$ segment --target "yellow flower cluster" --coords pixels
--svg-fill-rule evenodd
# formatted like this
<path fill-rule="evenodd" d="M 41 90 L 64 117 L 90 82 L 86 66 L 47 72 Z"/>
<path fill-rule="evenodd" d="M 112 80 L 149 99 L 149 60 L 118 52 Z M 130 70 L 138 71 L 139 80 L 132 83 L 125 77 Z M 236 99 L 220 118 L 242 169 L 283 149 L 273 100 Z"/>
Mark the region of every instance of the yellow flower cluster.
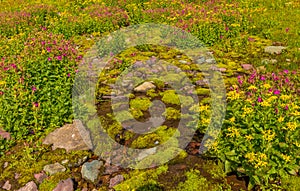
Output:
<path fill-rule="evenodd" d="M 295 122 L 289 122 L 285 125 L 287 126 L 282 128 L 284 129 L 288 129 L 294 131 L 297 127 L 297 123 Z"/>
<path fill-rule="evenodd" d="M 232 123 L 236 122 L 235 121 L 235 117 L 233 117 L 228 120 Z"/>
<path fill-rule="evenodd" d="M 245 138 L 249 141 L 253 140 L 255 138 L 251 135 L 246 135 Z"/>
<path fill-rule="evenodd" d="M 253 109 L 245 106 L 242 108 L 244 112 L 243 113 L 242 115 L 245 116 L 252 113 L 253 111 Z"/>
<path fill-rule="evenodd" d="M 253 166 L 256 168 L 267 166 L 265 165 L 269 164 L 266 162 L 267 158 L 266 154 L 262 153 L 259 153 L 257 154 L 253 152 L 249 153 L 248 152 L 245 156 L 246 160 L 247 158 L 249 162 L 255 165 Z"/>
<path fill-rule="evenodd" d="M 270 130 L 265 131 L 261 132 L 263 133 L 263 139 L 267 140 L 268 141 L 272 141 L 274 139 L 275 135 L 275 133 Z"/>
<path fill-rule="evenodd" d="M 278 99 L 278 97 L 276 96 L 272 96 L 268 98 L 267 101 L 269 102 L 273 102 L 273 101 Z"/>
<path fill-rule="evenodd" d="M 281 100 L 286 101 L 291 99 L 293 97 L 289 95 L 281 95 L 280 98 Z"/>
<path fill-rule="evenodd" d="M 259 105 L 263 106 L 264 107 L 270 107 L 271 105 L 268 100 L 266 100 L 264 101 L 259 103 Z"/>
<path fill-rule="evenodd" d="M 257 90 L 257 87 L 252 85 L 247 88 L 249 90 Z"/>
<path fill-rule="evenodd" d="M 237 137 L 241 134 L 240 133 L 238 129 L 234 127 L 231 127 L 227 129 L 229 132 L 229 134 L 228 132 L 226 136 L 233 137 Z"/>
<path fill-rule="evenodd" d="M 204 118 L 200 121 L 204 124 L 209 124 L 210 122 L 210 118 Z"/>
<path fill-rule="evenodd" d="M 199 108 L 199 110 L 200 112 L 205 111 L 207 111 L 209 109 L 209 105 L 201 105 Z"/>
<path fill-rule="evenodd" d="M 269 84 L 265 84 L 262 86 L 266 89 L 272 88 L 271 87 L 271 85 Z"/>
<path fill-rule="evenodd" d="M 231 91 L 227 93 L 227 98 L 231 100 L 236 100 L 242 98 L 242 94 L 239 92 L 233 91 Z"/>

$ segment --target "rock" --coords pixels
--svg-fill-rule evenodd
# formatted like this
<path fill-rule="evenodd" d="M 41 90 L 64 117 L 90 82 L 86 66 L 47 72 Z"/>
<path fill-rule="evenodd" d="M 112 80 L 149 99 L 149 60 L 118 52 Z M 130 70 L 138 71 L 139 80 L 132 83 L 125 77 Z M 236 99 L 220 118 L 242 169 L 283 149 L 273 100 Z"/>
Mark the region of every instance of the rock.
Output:
<path fill-rule="evenodd" d="M 278 62 L 276 59 L 263 59 L 262 62 L 262 64 L 270 64 L 268 63 L 274 64 Z"/>
<path fill-rule="evenodd" d="M 22 175 L 18 173 L 15 173 L 15 177 L 13 178 L 17 179 Z"/>
<path fill-rule="evenodd" d="M 4 139 L 10 140 L 11 138 L 10 133 L 7 132 L 1 129 L 0 130 L 0 140 L 1 138 Z"/>
<path fill-rule="evenodd" d="M 144 83 L 140 85 L 133 90 L 136 92 L 144 92 L 144 93 L 151 89 L 155 89 L 157 87 L 155 85 L 150 82 L 144 82 Z"/>
<path fill-rule="evenodd" d="M 266 71 L 266 68 L 264 66 L 260 66 L 258 67 L 257 68 L 257 72 L 260 72 L 258 73 Z"/>
<path fill-rule="evenodd" d="M 104 175 L 105 174 L 111 174 L 118 171 L 119 169 L 119 167 L 114 165 L 110 165 L 112 166 L 107 166 L 105 169 Z"/>
<path fill-rule="evenodd" d="M 51 175 L 52 175 L 59 172 L 63 172 L 67 169 L 65 167 L 58 163 L 54 163 L 56 164 L 51 164 L 44 166 L 43 170 Z"/>
<path fill-rule="evenodd" d="M 111 188 L 120 183 L 123 181 L 124 181 L 124 179 L 123 175 L 116 175 L 114 178 L 110 179 L 110 183 L 109 188 Z"/>
<path fill-rule="evenodd" d="M 287 48 L 283 46 L 267 46 L 267 48 L 266 46 L 264 50 L 266 53 L 273 54 L 280 54 L 282 51 L 283 50 Z"/>
<path fill-rule="evenodd" d="M 228 69 L 224 68 L 219 68 L 220 73 L 221 72 L 224 72 Z"/>
<path fill-rule="evenodd" d="M 81 165 L 85 162 L 86 162 L 88 158 L 89 157 L 85 156 L 81 159 L 77 159 L 79 160 L 74 164 L 68 164 L 69 167 L 77 167 Z"/>
<path fill-rule="evenodd" d="M 4 169 L 8 166 L 9 163 L 6 161 L 3 166 L 3 170 Z"/>
<path fill-rule="evenodd" d="M 140 161 L 145 158 L 149 155 L 151 155 L 155 154 L 156 150 L 156 147 L 151 148 L 143 150 L 141 153 L 140 152 L 137 158 L 138 161 Z"/>
<path fill-rule="evenodd" d="M 6 181 L 2 188 L 6 190 L 10 190 L 12 186 L 9 182 L 9 181 L 10 180 Z"/>
<path fill-rule="evenodd" d="M 253 69 L 253 66 L 250 64 L 242 64 L 241 66 L 244 68 L 242 69 L 249 70 Z"/>
<path fill-rule="evenodd" d="M 34 176 L 38 183 L 42 183 L 43 180 L 48 177 L 44 172 L 39 173 L 35 174 L 34 175 Z"/>
<path fill-rule="evenodd" d="M 16 191 L 38 191 L 37 186 L 34 182 L 35 181 L 30 181 L 32 182 L 29 182 L 23 187 Z"/>
<path fill-rule="evenodd" d="M 61 164 L 63 164 L 63 165 L 68 163 L 69 161 L 70 160 L 66 159 L 62 161 L 61 160 Z"/>
<path fill-rule="evenodd" d="M 89 180 L 93 182 L 97 179 L 99 172 L 100 167 L 104 164 L 103 163 L 102 161 L 95 160 L 91 162 L 87 162 L 82 165 L 81 174 L 82 174 L 82 178 L 87 179 L 85 180 Z"/>
<path fill-rule="evenodd" d="M 179 62 L 183 64 L 187 64 L 187 61 L 183 60 L 179 60 Z"/>
<path fill-rule="evenodd" d="M 198 64 L 202 64 L 205 63 L 205 57 L 200 57 L 200 58 L 196 60 L 197 65 Z"/>
<path fill-rule="evenodd" d="M 207 58 L 206 63 L 211 64 L 215 64 L 216 62 L 216 60 L 212 58 L 209 59 L 208 60 Z"/>
<path fill-rule="evenodd" d="M 43 144 L 53 144 L 52 149 L 54 150 L 57 148 L 64 148 L 68 152 L 72 150 L 87 150 L 92 149 L 92 144 L 89 133 L 82 124 L 80 120 L 74 120 L 73 124 L 67 124 L 62 127 L 58 129 L 57 129 L 51 133 L 44 139 Z"/>
<path fill-rule="evenodd" d="M 71 178 L 68 178 L 68 179 L 60 181 L 56 187 L 56 188 L 53 189 L 53 191 L 74 191 L 74 186 L 73 182 Z"/>

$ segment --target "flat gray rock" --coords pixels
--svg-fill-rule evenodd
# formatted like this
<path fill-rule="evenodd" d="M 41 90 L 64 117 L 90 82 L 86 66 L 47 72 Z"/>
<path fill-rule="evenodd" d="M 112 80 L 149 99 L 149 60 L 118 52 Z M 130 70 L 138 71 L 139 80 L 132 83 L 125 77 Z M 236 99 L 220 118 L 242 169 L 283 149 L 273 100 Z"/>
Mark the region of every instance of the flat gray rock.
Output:
<path fill-rule="evenodd" d="M 51 175 L 55 174 L 59 172 L 64 172 L 66 169 L 64 166 L 58 163 L 53 163 L 55 164 L 51 164 L 44 166 L 43 170 Z"/>
<path fill-rule="evenodd" d="M 83 125 L 80 120 L 74 120 L 73 124 L 67 124 L 60 128 L 59 128 L 47 135 L 48 136 L 44 139 L 43 144 L 53 144 L 52 149 L 54 150 L 57 148 L 61 148 L 66 149 L 67 152 L 74 150 L 88 150 L 92 149 L 92 143 L 90 137 L 89 131 L 85 129 Z"/>

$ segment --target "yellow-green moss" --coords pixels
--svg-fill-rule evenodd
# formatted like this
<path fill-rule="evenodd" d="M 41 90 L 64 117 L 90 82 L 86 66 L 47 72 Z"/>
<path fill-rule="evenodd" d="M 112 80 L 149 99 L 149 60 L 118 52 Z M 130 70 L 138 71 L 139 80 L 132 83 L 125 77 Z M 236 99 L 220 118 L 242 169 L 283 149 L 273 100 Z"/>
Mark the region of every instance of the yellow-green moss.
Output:
<path fill-rule="evenodd" d="M 9 179 L 13 179 L 16 173 L 22 174 L 18 180 L 19 185 L 25 185 L 28 181 L 34 180 L 34 174 L 42 171 L 44 166 L 48 164 L 52 164 L 56 162 L 60 162 L 66 159 L 70 161 L 67 163 L 73 164 L 78 162 L 78 159 L 82 159 L 85 156 L 91 156 L 91 153 L 87 151 L 72 151 L 67 153 L 65 149 L 57 149 L 52 151 L 50 146 L 44 145 L 37 145 L 36 148 L 28 147 L 21 147 L 17 150 L 15 154 L 8 155 L 6 158 L 0 158 L 0 165 L 2 166 L 6 160 L 9 164 L 3 171 L 0 175 L 0 181 Z M 67 169 L 66 174 L 68 171 L 68 167 Z"/>
<path fill-rule="evenodd" d="M 131 172 L 128 174 L 124 174 L 125 181 L 115 186 L 114 189 L 117 191 L 131 191 L 148 184 L 157 184 L 157 180 L 159 175 L 168 171 L 168 166 L 166 165 L 163 166 L 161 166 L 156 169 L 146 170 L 135 170 Z"/>
<path fill-rule="evenodd" d="M 148 110 L 148 109 L 151 105 L 152 104 L 149 98 L 144 97 L 140 98 L 142 97 L 140 97 L 130 100 L 130 108 L 134 110 L 139 110 L 144 111 Z"/>
<path fill-rule="evenodd" d="M 174 119 L 175 120 L 180 119 L 181 113 L 180 111 L 174 108 L 170 107 L 169 107 L 165 109 L 167 110 L 162 114 L 166 117 L 166 119 L 170 120 Z"/>
<path fill-rule="evenodd" d="M 176 90 L 166 90 L 166 91 L 161 93 L 162 97 L 162 101 L 167 104 L 171 104 L 180 105 L 180 101 L 178 96 L 175 91 Z"/>

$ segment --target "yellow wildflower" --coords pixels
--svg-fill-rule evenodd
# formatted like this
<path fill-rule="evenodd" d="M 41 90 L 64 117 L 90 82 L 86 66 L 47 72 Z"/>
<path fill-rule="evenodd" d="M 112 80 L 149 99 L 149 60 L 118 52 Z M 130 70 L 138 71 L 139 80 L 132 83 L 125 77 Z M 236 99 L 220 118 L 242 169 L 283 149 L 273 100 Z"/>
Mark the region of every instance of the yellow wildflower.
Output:
<path fill-rule="evenodd" d="M 289 95 L 282 95 L 281 94 L 280 99 L 284 101 L 291 99 L 291 96 Z"/>
<path fill-rule="evenodd" d="M 235 121 L 235 117 L 233 117 L 228 120 L 232 123 L 236 122 Z"/>
<path fill-rule="evenodd" d="M 264 107 L 270 107 L 272 105 L 267 101 L 262 101 L 264 102 L 261 102 L 258 104 Z"/>
<path fill-rule="evenodd" d="M 209 124 L 210 122 L 210 118 L 205 118 L 200 121 L 204 124 Z"/>
<path fill-rule="evenodd" d="M 249 141 L 250 141 L 255 138 L 251 135 L 246 135 L 245 138 Z"/>
<path fill-rule="evenodd" d="M 263 138 L 268 141 L 272 141 L 275 136 L 275 133 L 270 130 L 265 131 L 261 132 L 263 133 Z"/>
<path fill-rule="evenodd" d="M 257 168 L 266 166 L 268 163 L 264 161 L 258 160 L 254 167 Z"/>
<path fill-rule="evenodd" d="M 300 112 L 298 111 L 294 111 L 296 112 L 290 113 L 295 116 L 300 116 Z"/>
<path fill-rule="evenodd" d="M 209 107 L 208 105 L 201 105 L 199 109 L 200 113 L 202 111 L 207 111 Z"/>
<path fill-rule="evenodd" d="M 253 111 L 253 109 L 251 108 L 249 108 L 245 106 L 244 105 L 243 110 L 244 111 L 243 115 L 251 114 Z"/>
<path fill-rule="evenodd" d="M 269 84 L 265 84 L 262 86 L 266 89 L 272 88 L 271 87 L 271 85 Z"/>
<path fill-rule="evenodd" d="M 278 119 L 278 123 L 279 121 L 280 123 L 284 121 L 284 117 L 280 116 Z"/>
<path fill-rule="evenodd" d="M 274 100 L 278 99 L 278 97 L 276 96 L 272 96 L 268 98 L 267 101 L 272 102 Z"/>
<path fill-rule="evenodd" d="M 258 87 L 252 85 L 247 88 L 249 90 L 256 90 L 257 88 Z"/>
<path fill-rule="evenodd" d="M 283 159 L 287 162 L 290 162 L 291 161 L 291 157 L 287 155 L 281 154 L 283 155 L 281 155 Z"/>
<path fill-rule="evenodd" d="M 226 136 L 234 137 L 238 137 L 240 134 L 238 129 L 234 127 L 231 127 L 227 129 L 230 133 L 229 132 Z"/>
<path fill-rule="evenodd" d="M 249 162 L 253 162 L 255 160 L 256 156 L 256 154 L 252 152 L 251 153 L 247 153 L 245 156 L 245 158 L 249 160 Z"/>
<path fill-rule="evenodd" d="M 288 122 L 286 125 L 288 129 L 293 131 L 294 130 L 297 128 L 297 123 L 295 122 Z M 286 128 L 285 127 L 285 129 L 286 129 Z"/>
<path fill-rule="evenodd" d="M 241 98 L 241 97 L 240 93 L 239 93 L 235 91 L 231 91 L 227 93 L 227 98 L 231 100 L 235 100 Z"/>

